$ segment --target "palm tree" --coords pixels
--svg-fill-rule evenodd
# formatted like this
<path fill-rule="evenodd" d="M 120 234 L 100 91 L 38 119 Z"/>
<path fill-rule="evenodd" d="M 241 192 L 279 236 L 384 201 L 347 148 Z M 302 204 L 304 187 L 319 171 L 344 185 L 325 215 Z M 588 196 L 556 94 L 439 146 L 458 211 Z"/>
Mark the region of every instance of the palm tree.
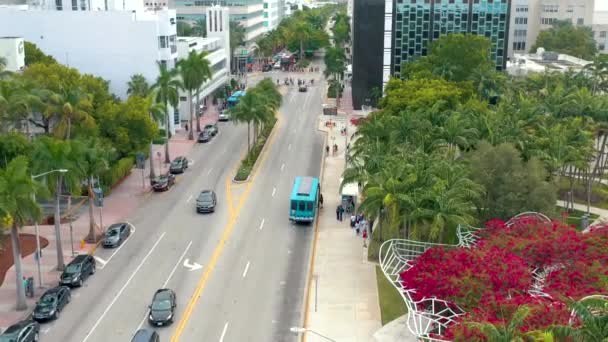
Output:
<path fill-rule="evenodd" d="M 229 21 L 230 47 L 230 56 L 231 64 L 233 64 L 234 56 L 234 52 L 237 47 L 243 45 L 246 36 L 246 32 L 244 27 L 238 22 L 234 21 Z"/>
<path fill-rule="evenodd" d="M 7 64 L 7 59 L 4 57 L 0 56 L 0 72 L 4 70 L 6 67 L 8 63 Z"/>
<path fill-rule="evenodd" d="M 77 140 L 72 141 L 70 158 L 74 167 L 74 172 L 78 174 L 81 178 L 86 179 L 89 208 L 89 233 L 86 240 L 95 243 L 98 239 L 98 235 L 95 231 L 95 222 L 93 212 L 94 195 L 93 186 L 95 182 L 95 176 L 108 169 L 109 150 L 103 147 L 99 141 L 93 139 L 87 142 Z"/>
<path fill-rule="evenodd" d="M 206 23 L 205 19 L 197 19 L 192 26 L 192 30 L 195 35 L 202 37 L 206 37 L 207 35 L 206 27 Z"/>
<path fill-rule="evenodd" d="M 73 170 L 74 166 L 71 157 L 71 145 L 69 141 L 60 140 L 45 136 L 40 138 L 35 141 L 34 150 L 32 157 L 35 172 L 43 173 L 52 170 L 62 169 Z M 64 267 L 64 261 L 61 236 L 61 215 L 60 211 L 61 205 L 61 198 L 64 188 L 72 189 L 74 191 L 78 189 L 80 179 L 74 171 L 65 173 L 51 173 L 47 177 L 50 192 L 55 196 L 55 205 L 54 220 L 57 256 L 57 270 L 61 271 Z"/>
<path fill-rule="evenodd" d="M 523 325 L 525 319 L 530 315 L 531 311 L 529 307 L 525 306 L 519 306 L 509 321 L 502 324 L 494 324 L 485 322 L 483 323 L 467 323 L 467 325 L 480 330 L 484 334 L 488 341 L 499 342 L 524 342 L 523 334 L 519 332 L 519 328 Z"/>
<path fill-rule="evenodd" d="M 156 122 L 162 122 L 165 115 L 166 111 L 164 104 L 154 101 L 155 94 L 153 93 L 148 96 L 148 101 L 149 107 L 148 111 L 152 120 Z M 155 178 L 154 164 L 153 159 L 153 141 L 150 141 L 149 150 L 149 154 L 150 172 L 149 176 L 151 180 Z"/>
<path fill-rule="evenodd" d="M 19 237 L 19 230 L 28 222 L 41 219 L 42 211 L 38 204 L 34 199 L 33 194 L 43 194 L 43 188 L 31 178 L 27 157 L 23 156 L 19 156 L 11 161 L 6 168 L 0 170 L 0 212 L 3 228 L 10 228 L 12 249 L 16 276 L 16 310 L 25 310 L 27 307 L 23 282 L 23 274 L 20 242 Z"/>
<path fill-rule="evenodd" d="M 171 116 L 169 112 L 169 105 L 176 107 L 179 100 L 179 90 L 181 87 L 180 81 L 176 79 L 176 77 L 178 72 L 176 68 L 170 69 L 167 68 L 166 64 L 157 61 L 157 65 L 159 69 L 159 74 L 154 85 L 152 86 L 152 90 L 156 90 L 156 101 L 162 103 L 165 109 L 165 122 L 166 126 L 165 129 L 166 138 L 165 145 L 165 163 L 170 163 L 171 159 L 169 154 L 170 122 Z"/>
<path fill-rule="evenodd" d="M 248 127 L 247 131 L 248 133 L 247 137 L 248 145 L 248 153 L 251 149 L 250 129 L 251 123 L 256 123 L 259 118 L 266 117 L 270 111 L 272 113 L 272 108 L 256 91 L 250 91 L 241 97 L 237 106 L 231 109 L 231 115 L 236 123 L 247 123 Z"/>
<path fill-rule="evenodd" d="M 92 106 L 90 95 L 85 93 L 76 87 L 70 89 L 64 88 L 61 93 L 53 94 L 51 97 L 52 105 L 49 110 L 53 111 L 57 115 L 58 123 L 55 129 L 55 135 L 66 140 L 70 140 L 73 122 L 78 121 L 88 126 L 94 125 L 94 120 L 90 113 Z"/>
<path fill-rule="evenodd" d="M 199 54 L 193 50 L 189 52 L 188 57 L 179 61 L 177 65 L 181 79 L 181 85 L 188 93 L 189 117 L 189 125 L 191 129 L 189 131 L 189 140 L 194 140 L 193 127 L 194 114 L 192 101 L 193 97 L 192 95 L 195 90 L 199 89 L 203 82 L 203 78 L 201 68 L 201 59 Z"/>
<path fill-rule="evenodd" d="M 573 337 L 575 341 L 591 342 L 592 341 L 604 342 L 608 341 L 608 297 L 604 296 L 591 296 L 583 299 L 570 305 L 577 320 L 582 323 L 580 327 L 574 329 L 571 325 L 565 326 L 557 326 L 552 328 L 553 333 L 557 336 L 564 337 L 568 336 Z"/>
<path fill-rule="evenodd" d="M 150 87 L 145 77 L 141 74 L 135 74 L 131 76 L 130 80 L 127 85 L 128 85 L 127 94 L 130 96 L 139 96 L 143 98 L 147 97 L 150 92 Z"/>
<path fill-rule="evenodd" d="M 22 122 L 29 114 L 29 110 L 30 96 L 17 81 L 9 80 L 0 80 L 0 117 L 4 123 L 3 127 L 6 132 L 10 129 L 9 124 L 14 126 Z"/>
<path fill-rule="evenodd" d="M 299 56 L 300 60 L 304 60 L 305 54 L 305 42 L 309 41 L 313 35 L 313 31 L 310 24 L 308 22 L 299 20 L 294 20 L 289 30 L 289 36 L 294 40 L 299 41 Z"/>
<path fill-rule="evenodd" d="M 333 82 L 337 88 L 336 97 L 336 104 L 339 108 L 340 95 L 341 91 L 341 83 L 340 81 L 344 72 L 346 68 L 345 62 L 346 58 L 345 59 L 344 49 L 335 47 L 331 47 L 326 50 L 324 58 L 326 68 L 324 72 L 326 77 L 333 76 Z"/>
<path fill-rule="evenodd" d="M 202 81 L 196 89 L 196 110 L 195 110 L 197 125 L 196 123 L 197 128 L 197 132 L 201 132 L 200 121 L 200 111 L 199 113 L 200 105 L 200 89 L 207 81 L 213 77 L 211 69 L 211 65 L 209 61 L 206 57 L 208 54 L 205 50 L 198 55 L 199 61 L 198 60 L 199 68 L 199 74 L 202 78 Z"/>

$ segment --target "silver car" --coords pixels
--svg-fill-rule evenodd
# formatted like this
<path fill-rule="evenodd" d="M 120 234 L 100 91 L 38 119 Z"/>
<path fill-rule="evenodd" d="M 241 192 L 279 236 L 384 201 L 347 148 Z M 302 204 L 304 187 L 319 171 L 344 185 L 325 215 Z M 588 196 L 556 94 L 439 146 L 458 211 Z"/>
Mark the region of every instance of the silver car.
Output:
<path fill-rule="evenodd" d="M 123 242 L 125 241 L 130 234 L 130 226 L 126 223 L 117 223 L 112 225 L 107 229 L 103 243 L 103 246 L 110 248 L 119 246 Z"/>
<path fill-rule="evenodd" d="M 229 121 L 231 118 L 230 114 L 228 110 L 225 109 L 221 111 L 218 117 L 218 121 Z"/>

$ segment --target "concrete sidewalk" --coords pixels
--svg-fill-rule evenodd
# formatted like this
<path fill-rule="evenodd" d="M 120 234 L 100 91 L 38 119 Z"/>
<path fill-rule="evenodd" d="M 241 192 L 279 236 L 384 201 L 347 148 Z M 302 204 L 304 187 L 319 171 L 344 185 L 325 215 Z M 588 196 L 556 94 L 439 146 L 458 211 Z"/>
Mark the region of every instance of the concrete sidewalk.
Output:
<path fill-rule="evenodd" d="M 28 316 L 39 297 L 47 289 L 57 285 L 60 273 L 55 270 L 57 257 L 56 250 L 56 241 L 53 225 L 40 225 L 40 236 L 49 241 L 49 245 L 42 249 L 41 265 L 43 282 L 43 288 L 40 289 L 36 261 L 34 257 L 34 253 L 22 259 L 24 277 L 34 277 L 35 291 L 35 297 L 27 300 L 28 309 L 24 311 L 15 311 L 15 295 L 16 291 L 15 272 L 13 266 L 7 271 L 4 281 L 0 286 L 0 328 L 4 329 L 10 325 Z M 146 161 L 142 178 L 142 171 L 134 168 L 130 175 L 112 189 L 111 193 L 105 197 L 102 212 L 103 227 L 107 228 L 110 224 L 123 221 L 144 202 L 151 191 L 149 176 L 149 161 Z M 77 217 L 72 223 L 72 234 L 70 234 L 70 223 L 63 223 L 61 232 L 64 260 L 67 265 L 77 254 L 93 253 L 98 245 L 82 243 L 89 232 L 89 222 L 88 205 L 86 199 L 81 207 L 74 207 L 72 211 Z M 175 133 L 169 144 L 170 149 L 169 153 L 172 159 L 180 155 L 187 156 L 196 142 L 196 135 L 194 140 L 188 140 L 188 132 L 182 130 Z M 168 165 L 164 163 L 164 145 L 154 145 L 153 149 L 155 169 L 158 175 L 159 160 L 163 172 L 167 171 Z M 208 123 L 217 121 L 218 114 L 213 106 L 201 117 L 201 127 Z M 100 208 L 94 208 L 95 223 L 99 226 L 100 216 Z M 21 232 L 35 234 L 34 226 L 25 226 Z M 156 159 L 157 152 L 161 152 L 161 159 Z M 102 234 L 102 228 L 97 232 Z"/>
<path fill-rule="evenodd" d="M 324 198 L 324 208 L 320 210 L 318 218 L 318 232 L 311 285 L 309 291 L 307 309 L 307 328 L 341 342 L 352 341 L 370 341 L 374 332 L 381 327 L 381 322 L 375 271 L 375 264 L 367 262 L 367 249 L 363 247 L 363 239 L 350 228 L 348 215 L 342 222 L 336 220 L 336 208 L 340 202 L 340 179 L 345 166 L 344 148 L 346 137 L 340 134 L 340 129 L 347 125 L 348 119 L 344 116 L 322 117 L 319 123 L 319 129 L 328 132 L 327 145 L 337 144 L 339 153 L 334 155 L 325 156 L 322 184 L 321 187 Z M 306 342 L 327 341 L 312 333 L 306 333 Z M 324 125 L 329 118 L 338 124 L 330 130 Z M 353 133 L 353 127 L 349 126 L 349 134 Z"/>

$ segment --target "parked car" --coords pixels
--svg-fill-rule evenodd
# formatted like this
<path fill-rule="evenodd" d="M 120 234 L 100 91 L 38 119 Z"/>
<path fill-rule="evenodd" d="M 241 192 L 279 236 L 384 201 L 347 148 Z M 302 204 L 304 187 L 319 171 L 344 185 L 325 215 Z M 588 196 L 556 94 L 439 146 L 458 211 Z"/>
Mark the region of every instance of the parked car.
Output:
<path fill-rule="evenodd" d="M 64 307 L 69 303 L 71 298 L 70 289 L 66 286 L 58 286 L 50 289 L 45 292 L 37 303 L 32 314 L 33 319 L 39 322 L 58 318 Z"/>
<path fill-rule="evenodd" d="M 158 333 L 156 331 L 148 329 L 139 329 L 133 337 L 131 341 L 132 342 L 158 342 L 160 341 Z"/>
<path fill-rule="evenodd" d="M 207 213 L 214 212 L 216 207 L 217 201 L 216 193 L 211 190 L 203 190 L 197 198 L 196 203 L 196 208 L 198 213 Z"/>
<path fill-rule="evenodd" d="M 275 69 L 281 69 L 281 62 L 279 61 L 275 63 L 273 67 Z"/>
<path fill-rule="evenodd" d="M 87 254 L 83 254 L 75 257 L 66 267 L 60 277 L 60 285 L 75 286 L 82 286 L 84 281 L 91 275 L 95 273 L 96 267 L 95 261 L 92 256 Z"/>
<path fill-rule="evenodd" d="M 176 296 L 174 291 L 170 289 L 163 288 L 156 291 L 153 298 L 152 302 L 150 306 L 149 319 L 150 324 L 157 326 L 165 325 L 172 322 L 174 317 L 174 312 L 176 305 Z"/>
<path fill-rule="evenodd" d="M 205 143 L 210 141 L 211 139 L 211 135 L 209 131 L 203 130 L 200 134 L 199 132 L 198 141 L 200 143 Z"/>
<path fill-rule="evenodd" d="M 155 178 L 153 181 L 152 187 L 154 191 L 158 192 L 170 190 L 168 189 L 175 184 L 175 175 L 168 173 L 170 174 L 161 175 Z"/>
<path fill-rule="evenodd" d="M 217 123 L 213 123 L 215 124 L 209 124 L 205 125 L 203 130 L 205 131 L 209 131 L 212 137 L 216 136 L 219 132 L 218 128 Z"/>
<path fill-rule="evenodd" d="M 303 84 L 299 86 L 299 92 L 307 92 L 307 86 L 304 84 Z"/>
<path fill-rule="evenodd" d="M 121 244 L 127 239 L 130 234 L 131 230 L 129 224 L 125 223 L 115 223 L 110 226 L 106 231 L 105 236 L 103 242 L 103 247 L 110 248 L 117 247 Z"/>
<path fill-rule="evenodd" d="M 38 322 L 31 320 L 25 320 L 16 323 L 7 328 L 0 336 L 0 342 L 36 342 L 39 340 L 39 336 L 40 326 Z"/>
<path fill-rule="evenodd" d="M 263 72 L 267 72 L 272 70 L 272 65 L 270 64 L 265 64 L 264 66 L 263 64 L 262 70 Z"/>
<path fill-rule="evenodd" d="M 188 164 L 189 162 L 187 158 L 183 156 L 179 156 L 173 160 L 170 166 L 170 173 L 173 174 L 183 173 L 188 168 Z"/>
<path fill-rule="evenodd" d="M 229 121 L 231 119 L 230 112 L 226 109 L 225 109 L 221 111 L 218 117 L 218 121 Z"/>

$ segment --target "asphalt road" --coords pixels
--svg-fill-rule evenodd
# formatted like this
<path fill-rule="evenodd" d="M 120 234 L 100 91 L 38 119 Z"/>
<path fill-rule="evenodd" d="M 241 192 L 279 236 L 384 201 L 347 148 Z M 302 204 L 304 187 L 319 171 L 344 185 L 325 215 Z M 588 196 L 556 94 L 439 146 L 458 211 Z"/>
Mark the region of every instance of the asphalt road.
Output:
<path fill-rule="evenodd" d="M 316 85 L 306 93 L 299 93 L 296 86 L 288 90 L 280 110 L 281 120 L 258 172 L 250 183 L 236 186 L 230 182 L 246 145 L 246 127 L 220 122 L 220 133 L 211 143 L 196 145 L 189 157 L 193 163 L 172 189 L 165 193 L 151 193 L 145 203 L 128 218 L 134 232 L 120 249 L 109 250 L 99 249 L 96 254 L 98 270 L 81 288 L 72 291 L 72 301 L 61 314 L 59 320 L 42 325 L 41 341 L 128 341 L 138 328 L 149 326 L 146 320 L 149 304 L 156 288 L 169 287 L 176 291 L 178 305 L 174 324 L 157 329 L 163 341 L 288 341 L 296 339 L 289 331 L 289 326 L 298 325 L 301 319 L 304 289 L 314 226 L 295 226 L 288 221 L 288 200 L 292 182 L 296 175 L 319 175 L 324 140 L 316 129 L 316 121 L 321 109 L 322 93 L 318 75 Z M 214 214 L 202 215 L 195 213 L 195 198 L 201 189 L 215 189 L 220 204 Z M 191 267 L 197 263 L 203 267 Z"/>

